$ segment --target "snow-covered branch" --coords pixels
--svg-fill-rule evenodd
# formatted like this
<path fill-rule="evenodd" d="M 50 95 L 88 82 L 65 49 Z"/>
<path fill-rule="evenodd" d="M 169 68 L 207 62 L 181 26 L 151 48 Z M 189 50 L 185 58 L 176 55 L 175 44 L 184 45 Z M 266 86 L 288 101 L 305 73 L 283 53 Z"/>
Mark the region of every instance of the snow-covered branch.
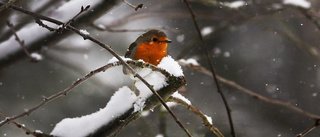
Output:
<path fill-rule="evenodd" d="M 126 86 L 123 87 L 116 91 L 108 103 L 105 108 L 101 109 L 97 112 L 84 116 L 77 118 L 67 118 L 58 123 L 54 129 L 51 134 L 55 136 L 108 136 L 117 134 L 120 130 L 131 122 L 139 118 L 142 111 L 148 111 L 161 104 L 159 100 L 150 90 L 139 80 L 135 82 L 136 90 L 139 90 L 139 95 L 135 95 L 133 91 Z M 176 62 L 170 57 L 163 58 L 158 67 L 142 62 L 137 62 L 124 59 L 129 64 L 139 68 L 138 73 L 145 73 L 142 71 L 154 70 L 144 77 L 147 82 L 151 84 L 163 100 L 167 100 L 170 96 L 182 86 L 186 84 L 186 82 L 181 69 L 177 62 Z M 109 61 L 108 66 L 117 66 L 122 64 L 117 61 Z"/>
<path fill-rule="evenodd" d="M 224 137 L 224 135 L 213 125 L 212 118 L 206 115 L 196 107 L 192 105 L 190 101 L 185 98 L 180 94 L 176 92 L 168 99 L 170 103 L 171 102 L 174 102 L 181 105 L 185 107 L 196 114 L 197 115 L 203 120 L 203 124 L 214 133 L 219 137 Z"/>

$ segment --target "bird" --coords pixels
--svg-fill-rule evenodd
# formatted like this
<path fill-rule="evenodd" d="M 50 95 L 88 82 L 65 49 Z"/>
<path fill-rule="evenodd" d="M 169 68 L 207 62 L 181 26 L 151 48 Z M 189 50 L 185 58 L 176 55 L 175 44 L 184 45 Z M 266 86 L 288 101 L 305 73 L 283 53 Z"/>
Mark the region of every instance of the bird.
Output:
<path fill-rule="evenodd" d="M 125 57 L 134 60 L 140 60 L 140 59 L 147 63 L 157 66 L 159 64 L 163 57 L 167 56 L 167 49 L 168 43 L 172 43 L 171 42 L 163 31 L 154 29 L 152 29 L 143 34 L 136 39 L 129 47 L 126 53 L 125 52 Z M 135 86 L 136 81 L 140 80 L 135 78 L 132 74 L 127 68 L 123 67 L 123 73 L 127 75 L 132 79 L 134 80 L 134 82 L 132 86 L 131 90 L 139 96 L 140 92 Z M 138 74 L 143 77 L 147 76 L 151 73 L 151 69 L 143 69 L 136 66 L 130 66 L 135 69 Z"/>
<path fill-rule="evenodd" d="M 163 57 L 167 56 L 167 47 L 168 43 L 172 43 L 171 42 L 163 31 L 160 30 L 152 29 L 143 34 L 136 39 L 129 47 L 125 55 L 126 58 L 130 58 L 134 60 L 137 60 L 142 59 L 143 61 L 156 66 L 159 64 Z"/>

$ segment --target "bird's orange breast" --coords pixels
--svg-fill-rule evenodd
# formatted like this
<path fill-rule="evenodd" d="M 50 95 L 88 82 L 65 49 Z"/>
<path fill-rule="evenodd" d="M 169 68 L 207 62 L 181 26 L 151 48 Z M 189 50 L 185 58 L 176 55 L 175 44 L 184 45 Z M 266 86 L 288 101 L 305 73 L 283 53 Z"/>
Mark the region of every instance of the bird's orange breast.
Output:
<path fill-rule="evenodd" d="M 146 42 L 148 43 L 143 43 L 139 44 L 136 53 L 134 55 L 134 59 L 137 60 L 142 59 L 144 61 L 154 65 L 158 65 L 160 63 L 161 59 L 167 55 L 167 43 L 162 43 L 150 42 Z"/>

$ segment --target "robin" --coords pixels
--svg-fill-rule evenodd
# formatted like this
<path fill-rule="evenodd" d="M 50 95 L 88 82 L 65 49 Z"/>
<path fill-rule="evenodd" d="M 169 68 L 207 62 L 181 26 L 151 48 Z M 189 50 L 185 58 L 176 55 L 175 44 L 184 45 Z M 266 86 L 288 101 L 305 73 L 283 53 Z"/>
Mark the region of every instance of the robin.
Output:
<path fill-rule="evenodd" d="M 167 56 L 167 44 L 172 42 L 167 38 L 167 37 L 165 33 L 159 30 L 157 30 L 153 29 L 143 34 L 136 39 L 136 41 L 131 44 L 125 55 L 126 58 L 130 58 L 134 60 L 138 60 L 141 59 L 146 62 L 155 66 L 159 64 L 163 57 Z M 134 66 L 132 66 L 142 77 L 146 76 L 151 73 L 151 70 L 148 70 L 140 71 L 141 69 Z M 125 68 L 123 68 L 123 73 L 128 75 L 132 78 L 130 79 L 134 79 L 133 75 Z M 132 90 L 139 95 L 140 91 L 135 87 L 136 78 L 133 85 Z"/>
<path fill-rule="evenodd" d="M 146 62 L 156 66 L 157 65 L 159 64 L 163 57 L 167 56 L 167 43 L 171 43 L 171 42 L 167 37 L 165 33 L 159 30 L 158 30 L 152 29 L 154 30 L 150 30 L 147 32 L 138 37 L 135 42 L 132 43 L 129 48 L 125 55 L 126 58 L 130 58 L 134 60 L 137 60 L 141 59 Z"/>

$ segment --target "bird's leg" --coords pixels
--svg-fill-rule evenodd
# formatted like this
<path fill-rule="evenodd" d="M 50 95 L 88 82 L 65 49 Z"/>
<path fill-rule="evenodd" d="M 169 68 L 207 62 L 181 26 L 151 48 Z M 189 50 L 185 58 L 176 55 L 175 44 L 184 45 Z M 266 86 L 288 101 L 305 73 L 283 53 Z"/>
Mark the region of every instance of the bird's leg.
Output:
<path fill-rule="evenodd" d="M 136 81 L 135 79 L 132 85 L 131 89 L 138 97 L 140 93 L 140 92 L 135 85 Z"/>

